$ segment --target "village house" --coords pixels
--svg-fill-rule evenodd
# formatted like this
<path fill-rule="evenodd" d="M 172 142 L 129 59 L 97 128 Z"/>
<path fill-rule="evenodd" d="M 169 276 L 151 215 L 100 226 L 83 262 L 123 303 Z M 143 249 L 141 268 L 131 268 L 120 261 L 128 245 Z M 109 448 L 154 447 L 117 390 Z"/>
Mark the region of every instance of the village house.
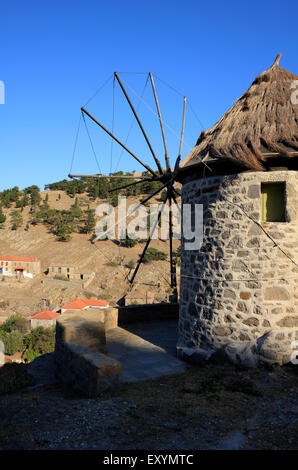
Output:
<path fill-rule="evenodd" d="M 109 302 L 107 302 L 102 300 L 94 299 L 77 299 L 73 301 L 72 301 L 67 304 L 63 305 L 60 309 L 60 312 L 63 313 L 69 311 L 82 310 L 105 309 L 109 307 Z"/>
<path fill-rule="evenodd" d="M 51 278 L 52 277 L 62 276 L 70 280 L 75 281 L 90 281 L 94 278 L 95 274 L 93 271 L 85 269 L 79 269 L 78 267 L 69 265 L 51 265 L 48 270 L 48 274 Z"/>
<path fill-rule="evenodd" d="M 45 310 L 30 317 L 31 323 L 31 329 L 41 326 L 46 328 L 53 327 L 56 325 L 56 320 L 60 315 L 59 313 L 46 310 Z"/>
<path fill-rule="evenodd" d="M 289 363 L 294 352 L 293 346 L 298 339 L 298 160 L 298 106 L 292 98 L 293 83 L 298 80 L 298 76 L 280 67 L 279 54 L 272 67 L 258 76 L 249 88 L 210 130 L 201 134 L 194 148 L 182 163 L 179 173 L 179 180 L 182 184 L 182 204 L 203 204 L 203 242 L 200 249 L 189 248 L 189 241 L 182 237 L 181 261 L 181 278 L 178 353 L 179 357 L 207 358 L 219 351 L 235 363 L 244 363 L 254 366 L 260 364 Z"/>
<path fill-rule="evenodd" d="M 4 256 L 0 257 L 0 274 L 7 276 L 13 276 L 17 278 L 27 277 L 28 278 L 32 278 L 36 275 L 40 273 L 40 260 L 35 258 L 13 257 Z"/>

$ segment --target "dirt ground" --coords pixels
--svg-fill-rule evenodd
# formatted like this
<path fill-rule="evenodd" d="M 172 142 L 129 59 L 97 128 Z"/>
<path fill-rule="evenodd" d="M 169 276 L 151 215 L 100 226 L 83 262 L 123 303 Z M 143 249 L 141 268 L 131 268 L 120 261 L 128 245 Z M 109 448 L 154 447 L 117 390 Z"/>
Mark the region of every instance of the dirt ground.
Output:
<path fill-rule="evenodd" d="M 126 384 L 115 390 L 103 393 L 98 399 L 87 399 L 79 397 L 71 390 L 59 384 L 24 389 L 22 392 L 0 396 L 0 449 L 49 449 L 146 450 L 160 450 L 251 449 L 292 450 L 297 449 L 298 435 L 297 366 L 286 366 L 272 370 L 239 368 L 235 366 L 210 365 L 203 367 L 189 366 L 186 372 L 138 383 Z"/>

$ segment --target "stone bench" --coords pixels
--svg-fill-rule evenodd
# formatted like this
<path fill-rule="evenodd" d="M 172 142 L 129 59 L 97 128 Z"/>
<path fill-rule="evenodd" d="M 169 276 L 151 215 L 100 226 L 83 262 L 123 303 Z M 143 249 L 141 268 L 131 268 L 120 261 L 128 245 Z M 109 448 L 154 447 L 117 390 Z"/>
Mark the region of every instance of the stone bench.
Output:
<path fill-rule="evenodd" d="M 108 309 L 101 311 L 102 315 L 98 315 L 99 310 L 95 312 L 86 311 L 78 313 L 72 313 L 66 312 L 57 319 L 56 326 L 56 338 L 55 355 L 56 373 L 57 379 L 69 385 L 86 397 L 96 397 L 103 391 L 118 384 L 121 373 L 121 366 L 120 362 L 106 355 L 106 330 L 111 328 L 115 321 L 115 315 L 109 316 L 108 310 L 116 310 L 114 309 Z"/>

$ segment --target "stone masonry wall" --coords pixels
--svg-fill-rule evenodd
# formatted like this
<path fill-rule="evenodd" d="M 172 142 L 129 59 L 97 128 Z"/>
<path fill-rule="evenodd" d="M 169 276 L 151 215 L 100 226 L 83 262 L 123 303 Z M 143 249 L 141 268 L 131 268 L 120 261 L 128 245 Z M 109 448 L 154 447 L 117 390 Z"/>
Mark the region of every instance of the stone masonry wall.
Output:
<path fill-rule="evenodd" d="M 254 365 L 261 363 L 285 363 L 290 361 L 293 347 L 292 342 L 298 339 L 298 269 L 251 218 L 260 223 L 260 195 L 262 182 L 286 182 L 286 222 L 268 222 L 260 224 L 283 250 L 298 263 L 298 171 L 245 172 L 237 175 L 207 178 L 190 182 L 183 186 L 181 202 L 203 204 L 204 212 L 204 235 L 203 244 L 199 251 L 185 251 L 182 236 L 181 279 L 181 296 L 180 300 L 178 354 L 183 355 L 183 351 L 203 350 L 208 355 L 219 349 L 223 349 L 234 362 L 242 362 Z"/>
<path fill-rule="evenodd" d="M 56 318 L 54 319 L 31 319 L 31 329 L 41 326 L 45 328 L 51 328 L 55 327 L 56 322 Z"/>

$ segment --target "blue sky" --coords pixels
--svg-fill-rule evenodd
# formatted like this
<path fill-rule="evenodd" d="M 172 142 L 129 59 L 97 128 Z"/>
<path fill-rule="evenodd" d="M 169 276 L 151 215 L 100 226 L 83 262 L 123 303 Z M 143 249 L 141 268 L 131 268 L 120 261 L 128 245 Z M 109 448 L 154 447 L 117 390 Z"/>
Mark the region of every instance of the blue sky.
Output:
<path fill-rule="evenodd" d="M 297 1 L 215 1 L 211 2 L 164 0 L 147 2 L 115 0 L 111 2 L 89 0 L 31 1 L 2 2 L 0 16 L 0 78 L 5 84 L 5 104 L 0 106 L 0 145 L 1 167 L 0 190 L 17 185 L 21 188 L 37 183 L 43 190 L 44 184 L 63 179 L 69 172 L 80 109 L 97 88 L 114 72 L 152 72 L 187 97 L 206 130 L 217 121 L 221 116 L 250 85 L 256 75 L 271 66 L 278 51 L 283 53 L 280 65 L 297 74 L 298 6 Z M 165 123 L 172 165 L 177 157 L 183 98 L 155 78 Z M 121 153 L 118 146 L 114 145 L 111 153 L 111 141 L 91 123 L 87 123 L 102 172 L 114 171 L 121 155 L 117 170 L 142 170 L 131 157 Z M 113 92 L 113 80 L 86 107 L 108 127 L 112 128 Z M 160 133 L 156 117 L 147 106 L 153 108 L 152 94 L 147 86 L 144 96 L 147 105 L 141 102 L 140 115 L 159 157 L 163 158 Z M 91 174 L 98 171 L 85 131 L 82 126 L 72 171 Z M 125 141 L 131 121 L 131 113 L 118 88 L 114 87 L 114 133 Z M 187 108 L 184 157 L 201 132 L 201 125 Z M 152 164 L 152 159 L 135 125 L 126 145 L 147 163 Z M 121 74 L 136 106 L 147 75 Z"/>

